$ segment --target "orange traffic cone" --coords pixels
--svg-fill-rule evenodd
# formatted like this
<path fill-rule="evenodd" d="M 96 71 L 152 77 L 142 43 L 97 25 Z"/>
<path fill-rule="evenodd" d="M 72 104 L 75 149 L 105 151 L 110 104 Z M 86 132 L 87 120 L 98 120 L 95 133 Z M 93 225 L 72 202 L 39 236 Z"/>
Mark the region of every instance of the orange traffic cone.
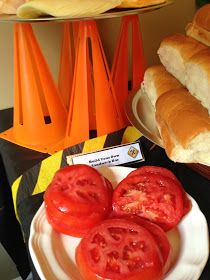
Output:
<path fill-rule="evenodd" d="M 117 42 L 111 73 L 114 86 L 116 94 L 124 121 L 124 122 L 128 123 L 124 108 L 126 100 L 128 96 L 129 91 L 137 91 L 140 87 L 141 82 L 142 82 L 145 69 L 145 59 L 141 35 L 138 15 L 132 15 L 130 16 L 124 16 L 122 19 L 121 26 Z M 129 58 L 129 25 L 132 29 L 132 39 L 131 54 L 132 58 L 131 65 L 132 74 L 131 83 L 131 90 L 128 89 L 129 75 Z"/>
<path fill-rule="evenodd" d="M 67 112 L 59 96 L 51 74 L 32 29 L 31 24 L 24 24 L 16 23 L 14 29 L 14 114 L 13 127 L 0 135 L 0 137 L 19 145 L 42 152 L 48 152 L 51 145 L 53 145 L 64 138 L 67 120 Z"/>
<path fill-rule="evenodd" d="M 95 130 L 98 137 L 107 133 L 115 131 L 125 126 L 121 114 L 118 101 L 116 97 L 107 63 L 95 21 L 81 21 L 79 25 L 78 37 L 77 38 L 76 57 L 74 75 L 69 110 L 65 142 L 65 146 L 69 146 L 90 139 L 90 130 Z"/>

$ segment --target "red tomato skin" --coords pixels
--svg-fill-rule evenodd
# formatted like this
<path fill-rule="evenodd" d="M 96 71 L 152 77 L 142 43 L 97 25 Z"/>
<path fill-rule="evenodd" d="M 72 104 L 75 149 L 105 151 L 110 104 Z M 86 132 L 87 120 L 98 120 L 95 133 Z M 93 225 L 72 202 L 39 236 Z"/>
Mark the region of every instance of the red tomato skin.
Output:
<path fill-rule="evenodd" d="M 163 273 L 163 267 L 162 258 L 158 247 L 148 230 L 143 229 L 144 233 L 146 233 L 148 237 L 152 243 L 154 247 L 154 252 L 153 267 L 146 268 L 146 267 L 139 272 L 133 272 L 125 274 L 121 274 L 108 277 L 102 274 L 95 272 L 91 267 L 89 260 L 88 254 L 86 254 L 88 238 L 91 234 L 98 227 L 95 227 L 82 239 L 78 246 L 76 250 L 76 262 L 79 270 L 81 274 L 85 280 L 120 280 L 124 279 L 129 280 L 158 280 L 162 279 Z M 138 225 L 134 223 L 124 219 L 113 219 L 107 220 L 102 223 L 107 224 L 111 223 L 115 227 L 117 223 L 121 224 L 126 223 L 127 226 L 135 230 L 135 226 L 142 228 Z M 100 225 L 97 226 L 100 227 Z"/>
<path fill-rule="evenodd" d="M 112 205 L 115 216 L 125 216 L 136 215 L 151 221 L 159 225 L 166 231 L 170 230 L 178 224 L 181 219 L 183 215 L 183 206 L 182 191 L 179 185 L 171 179 L 158 174 L 149 174 L 145 175 L 138 175 L 127 177 L 120 182 L 115 189 L 113 194 Z M 132 192 L 137 193 L 137 195 L 134 194 L 132 198 Z M 167 204 L 167 199 L 171 200 Z"/>
<path fill-rule="evenodd" d="M 181 190 L 182 188 L 183 196 L 183 216 L 189 212 L 191 208 L 191 202 L 188 197 L 184 189 L 182 184 L 176 176 L 172 171 L 166 168 L 158 166 L 142 166 L 130 172 L 127 177 L 136 176 L 136 175 L 155 174 L 159 174 L 168 178 L 170 178 L 180 185 Z"/>

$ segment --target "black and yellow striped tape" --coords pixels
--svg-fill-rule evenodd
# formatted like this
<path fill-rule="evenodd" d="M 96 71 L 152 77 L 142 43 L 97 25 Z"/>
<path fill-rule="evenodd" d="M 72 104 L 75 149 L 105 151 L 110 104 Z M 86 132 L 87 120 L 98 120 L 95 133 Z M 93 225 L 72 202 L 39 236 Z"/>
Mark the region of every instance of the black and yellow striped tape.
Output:
<path fill-rule="evenodd" d="M 66 158 L 67 155 L 71 155 L 90 152 L 118 145 L 136 141 L 142 136 L 138 130 L 133 127 L 128 127 L 116 132 L 99 137 L 91 139 L 74 146 L 65 149 L 56 153 L 42 161 L 30 169 L 22 175 L 13 183 L 12 188 L 12 192 L 15 211 L 18 219 L 18 205 L 24 200 L 31 196 L 44 192 L 47 187 L 52 179 L 56 171 L 61 167 L 67 165 Z"/>

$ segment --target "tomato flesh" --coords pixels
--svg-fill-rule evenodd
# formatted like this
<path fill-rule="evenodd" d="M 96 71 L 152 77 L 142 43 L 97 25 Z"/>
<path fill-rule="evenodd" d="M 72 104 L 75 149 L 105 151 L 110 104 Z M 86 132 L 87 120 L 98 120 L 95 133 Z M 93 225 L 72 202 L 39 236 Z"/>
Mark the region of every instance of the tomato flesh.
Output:
<path fill-rule="evenodd" d="M 129 176 L 123 180 L 119 183 L 114 191 L 112 201 L 114 214 L 120 216 L 127 215 L 136 215 L 147 219 L 161 226 L 164 230 L 168 230 L 172 228 L 177 225 L 183 215 L 183 206 L 182 191 L 179 185 L 171 179 L 158 174 L 150 174 L 148 175 L 143 175 Z"/>
<path fill-rule="evenodd" d="M 189 212 L 189 211 L 191 207 L 191 203 L 181 183 L 172 171 L 166 168 L 157 166 L 143 166 L 141 167 L 136 169 L 129 173 L 127 177 L 135 176 L 137 175 L 154 174 L 158 174 L 164 176 L 173 180 L 178 184 L 179 184 L 183 194 L 182 193 L 183 199 L 183 215 L 184 215 Z"/>
<path fill-rule="evenodd" d="M 164 274 L 166 273 L 169 268 L 171 260 L 171 256 L 172 252 L 170 243 L 166 234 L 161 227 L 154 223 L 140 217 L 136 216 L 132 215 L 134 216 L 130 216 L 129 219 L 130 220 L 142 226 L 148 230 L 152 235 L 156 241 L 157 245 L 158 245 L 161 252 L 163 258 L 164 268 L 163 267 Z"/>
<path fill-rule="evenodd" d="M 76 261 L 81 274 L 86 280 L 105 279 L 116 280 L 120 279 L 133 280 L 157 280 L 161 279 L 163 272 L 163 260 L 159 248 L 150 232 L 141 226 L 124 219 L 111 219 L 103 221 L 100 225 L 94 227 L 81 241 L 76 251 Z"/>

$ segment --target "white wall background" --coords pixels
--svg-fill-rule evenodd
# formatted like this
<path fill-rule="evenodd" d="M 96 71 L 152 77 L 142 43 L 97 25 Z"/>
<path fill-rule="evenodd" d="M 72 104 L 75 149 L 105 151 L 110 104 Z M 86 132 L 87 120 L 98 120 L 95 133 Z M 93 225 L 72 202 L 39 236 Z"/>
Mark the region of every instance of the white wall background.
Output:
<path fill-rule="evenodd" d="M 173 4 L 162 9 L 156 10 L 155 11 L 139 15 L 142 32 L 143 42 L 146 58 L 149 65 L 157 63 L 158 59 L 156 53 L 161 40 L 167 35 L 176 32 L 180 32 L 184 33 L 184 29 L 186 25 L 192 18 L 195 11 L 195 0 L 175 0 Z M 7 108 L 13 106 L 13 23 L 0 23 L 0 109 Z M 61 33 L 61 25 L 53 23 L 47 23 L 43 24 L 35 24 L 34 29 L 53 74 L 55 80 L 57 80 L 57 76 L 59 60 L 59 52 Z M 113 19 L 99 20 L 98 24 L 107 58 L 109 63 L 111 63 L 113 56 L 116 40 L 120 24 L 120 19 Z"/>

